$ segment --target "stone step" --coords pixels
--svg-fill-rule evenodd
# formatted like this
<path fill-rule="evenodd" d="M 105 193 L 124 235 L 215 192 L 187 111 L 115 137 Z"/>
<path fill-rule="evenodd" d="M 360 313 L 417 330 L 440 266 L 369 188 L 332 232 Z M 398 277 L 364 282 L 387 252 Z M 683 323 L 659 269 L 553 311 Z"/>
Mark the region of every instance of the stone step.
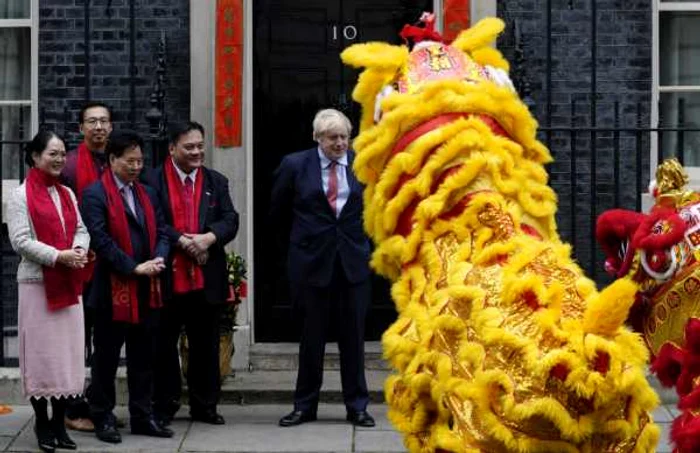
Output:
<path fill-rule="evenodd" d="M 239 370 L 225 379 L 222 388 L 221 400 L 222 404 L 238 404 L 291 403 L 296 380 L 296 370 L 275 370 L 243 371 Z M 0 368 L 0 404 L 27 404 L 22 394 L 18 368 Z M 324 380 L 320 401 L 332 403 L 342 402 L 342 395 L 339 372 L 335 370 L 326 370 L 324 374 Z M 371 400 L 376 403 L 384 402 L 383 385 L 390 372 L 386 370 L 366 370 L 366 377 Z M 662 387 L 657 379 L 651 375 L 647 375 L 649 382 L 659 396 L 661 404 L 677 405 L 678 398 L 674 390 Z M 127 398 L 126 371 L 124 367 L 119 367 L 117 375 L 117 404 L 126 404 Z"/>
<path fill-rule="evenodd" d="M 230 375 L 223 381 L 220 400 L 221 404 L 256 404 L 277 403 L 292 404 L 297 374 L 296 370 L 267 370 L 250 372 L 237 370 Z M 0 404 L 27 404 L 26 400 L 23 396 L 18 368 L 0 368 Z M 324 374 L 324 380 L 321 392 L 320 401 L 326 403 L 343 403 L 339 370 L 326 370 Z M 366 378 L 371 401 L 375 403 L 382 403 L 384 399 L 383 388 L 384 382 L 389 373 L 385 370 L 366 370 Z M 119 367 L 117 372 L 116 387 L 116 397 L 118 405 L 125 405 L 128 401 L 128 393 L 125 367 Z M 186 395 L 183 399 L 183 404 L 187 404 Z M 188 394 L 185 387 L 183 395 Z M 89 379 L 89 370 L 87 375 Z"/>
<path fill-rule="evenodd" d="M 244 404 L 293 403 L 293 397 L 297 374 L 296 370 L 264 370 L 250 372 L 236 371 L 234 375 L 227 377 L 222 387 L 221 404 Z M 336 370 L 325 370 L 323 384 L 321 391 L 320 401 L 326 403 L 343 403 L 340 373 Z M 370 398 L 373 403 L 384 403 L 383 384 L 389 374 L 388 370 L 367 370 L 365 372 Z"/>
<path fill-rule="evenodd" d="M 257 343 L 250 346 L 249 354 L 250 368 L 253 371 L 257 371 L 268 370 L 273 371 L 298 370 L 298 356 L 299 348 L 298 343 Z M 365 370 L 388 370 L 389 368 L 382 356 L 381 342 L 365 342 Z M 333 343 L 327 343 L 324 364 L 324 369 L 329 370 L 339 370 L 340 366 L 340 360 L 337 344 Z"/>

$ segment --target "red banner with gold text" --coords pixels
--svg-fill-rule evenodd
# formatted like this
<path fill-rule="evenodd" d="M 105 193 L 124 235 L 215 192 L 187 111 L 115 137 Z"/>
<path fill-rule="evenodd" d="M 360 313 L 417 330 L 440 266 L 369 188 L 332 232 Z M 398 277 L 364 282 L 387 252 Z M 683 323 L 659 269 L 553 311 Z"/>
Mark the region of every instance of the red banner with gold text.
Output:
<path fill-rule="evenodd" d="M 216 45 L 215 66 L 216 70 L 215 91 L 215 146 L 220 147 L 232 147 L 241 146 L 242 138 L 242 75 L 243 53 L 243 0 L 217 0 L 216 13 Z"/>
<path fill-rule="evenodd" d="M 443 5 L 443 32 L 442 34 L 446 42 L 451 42 L 459 33 L 470 26 L 470 0 L 444 0 Z"/>

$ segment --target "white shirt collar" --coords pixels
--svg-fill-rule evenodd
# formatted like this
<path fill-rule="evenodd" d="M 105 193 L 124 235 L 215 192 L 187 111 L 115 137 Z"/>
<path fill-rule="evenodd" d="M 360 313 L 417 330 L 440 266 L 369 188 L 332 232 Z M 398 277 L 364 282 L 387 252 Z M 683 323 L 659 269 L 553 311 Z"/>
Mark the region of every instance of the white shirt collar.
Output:
<path fill-rule="evenodd" d="M 198 169 L 197 167 L 188 174 L 181 170 L 174 160 L 173 159 L 173 163 L 180 180 L 183 185 L 185 182 L 186 177 L 189 176 L 193 183 L 196 179 L 196 177 Z"/>
<path fill-rule="evenodd" d="M 323 152 L 319 147 L 317 150 L 321 164 L 321 167 L 324 169 L 330 165 L 331 161 Z M 342 157 L 336 160 L 337 163 L 342 165 L 346 167 L 348 166 L 348 156 L 346 152 Z"/>

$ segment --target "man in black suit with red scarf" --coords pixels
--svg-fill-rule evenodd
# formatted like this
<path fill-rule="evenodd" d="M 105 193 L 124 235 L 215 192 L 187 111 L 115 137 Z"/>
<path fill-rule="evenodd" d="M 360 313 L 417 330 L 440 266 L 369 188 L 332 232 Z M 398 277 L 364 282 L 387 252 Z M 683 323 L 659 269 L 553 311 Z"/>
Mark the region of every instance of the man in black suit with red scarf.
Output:
<path fill-rule="evenodd" d="M 87 302 L 94 310 L 94 350 L 88 399 L 97 437 L 104 442 L 119 443 L 121 439 L 113 412 L 115 404 L 115 378 L 122 347 L 126 343 L 126 353 L 131 433 L 158 437 L 172 437 L 173 432 L 157 423 L 152 414 L 153 363 L 155 350 L 155 334 L 162 302 L 158 277 L 165 267 L 165 259 L 169 254 L 170 244 L 164 229 L 163 215 L 155 191 L 137 181 L 143 167 L 143 140 L 133 131 L 120 131 L 111 134 L 106 150 L 109 168 L 104 170 L 100 178 L 83 192 L 82 215 L 91 236 L 91 247 L 96 253 L 97 261 Z"/>
<path fill-rule="evenodd" d="M 189 350 L 189 361 L 187 378 L 191 419 L 211 424 L 224 424 L 225 420 L 217 411 L 220 388 L 219 367 L 219 321 L 222 308 L 228 297 L 228 276 L 224 246 L 236 237 L 240 220 L 230 197 L 228 180 L 220 172 L 204 167 L 204 128 L 195 121 L 171 127 L 169 149 L 170 155 L 163 164 L 149 175 L 148 182 L 157 192 L 165 212 L 167 233 L 174 245 L 167 270 L 163 278 L 163 284 L 165 306 L 161 322 L 156 367 L 156 390 L 154 394 L 154 407 L 161 423 L 167 425 L 180 407 L 181 383 L 177 343 L 183 325 L 187 334 Z"/>

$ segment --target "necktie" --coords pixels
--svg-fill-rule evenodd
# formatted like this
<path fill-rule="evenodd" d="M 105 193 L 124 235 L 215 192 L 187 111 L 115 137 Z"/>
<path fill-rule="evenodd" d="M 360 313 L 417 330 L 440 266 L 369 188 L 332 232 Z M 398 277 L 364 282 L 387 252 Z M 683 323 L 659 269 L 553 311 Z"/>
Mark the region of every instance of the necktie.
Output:
<path fill-rule="evenodd" d="M 131 212 L 135 217 L 137 215 L 136 214 L 133 196 L 132 194 L 131 187 L 127 185 L 125 185 L 120 190 L 123 198 Z"/>
<path fill-rule="evenodd" d="M 186 213 L 186 220 L 189 232 L 192 233 L 196 233 L 194 226 L 194 218 L 193 187 L 193 182 L 190 176 L 186 176 L 184 183 L 184 197 Z"/>
<path fill-rule="evenodd" d="M 336 161 L 331 161 L 328 168 L 329 168 L 328 189 L 326 195 L 328 202 L 334 213 L 337 217 L 337 207 L 336 203 L 338 194 L 338 179 L 336 169 L 337 165 L 338 165 Z"/>

